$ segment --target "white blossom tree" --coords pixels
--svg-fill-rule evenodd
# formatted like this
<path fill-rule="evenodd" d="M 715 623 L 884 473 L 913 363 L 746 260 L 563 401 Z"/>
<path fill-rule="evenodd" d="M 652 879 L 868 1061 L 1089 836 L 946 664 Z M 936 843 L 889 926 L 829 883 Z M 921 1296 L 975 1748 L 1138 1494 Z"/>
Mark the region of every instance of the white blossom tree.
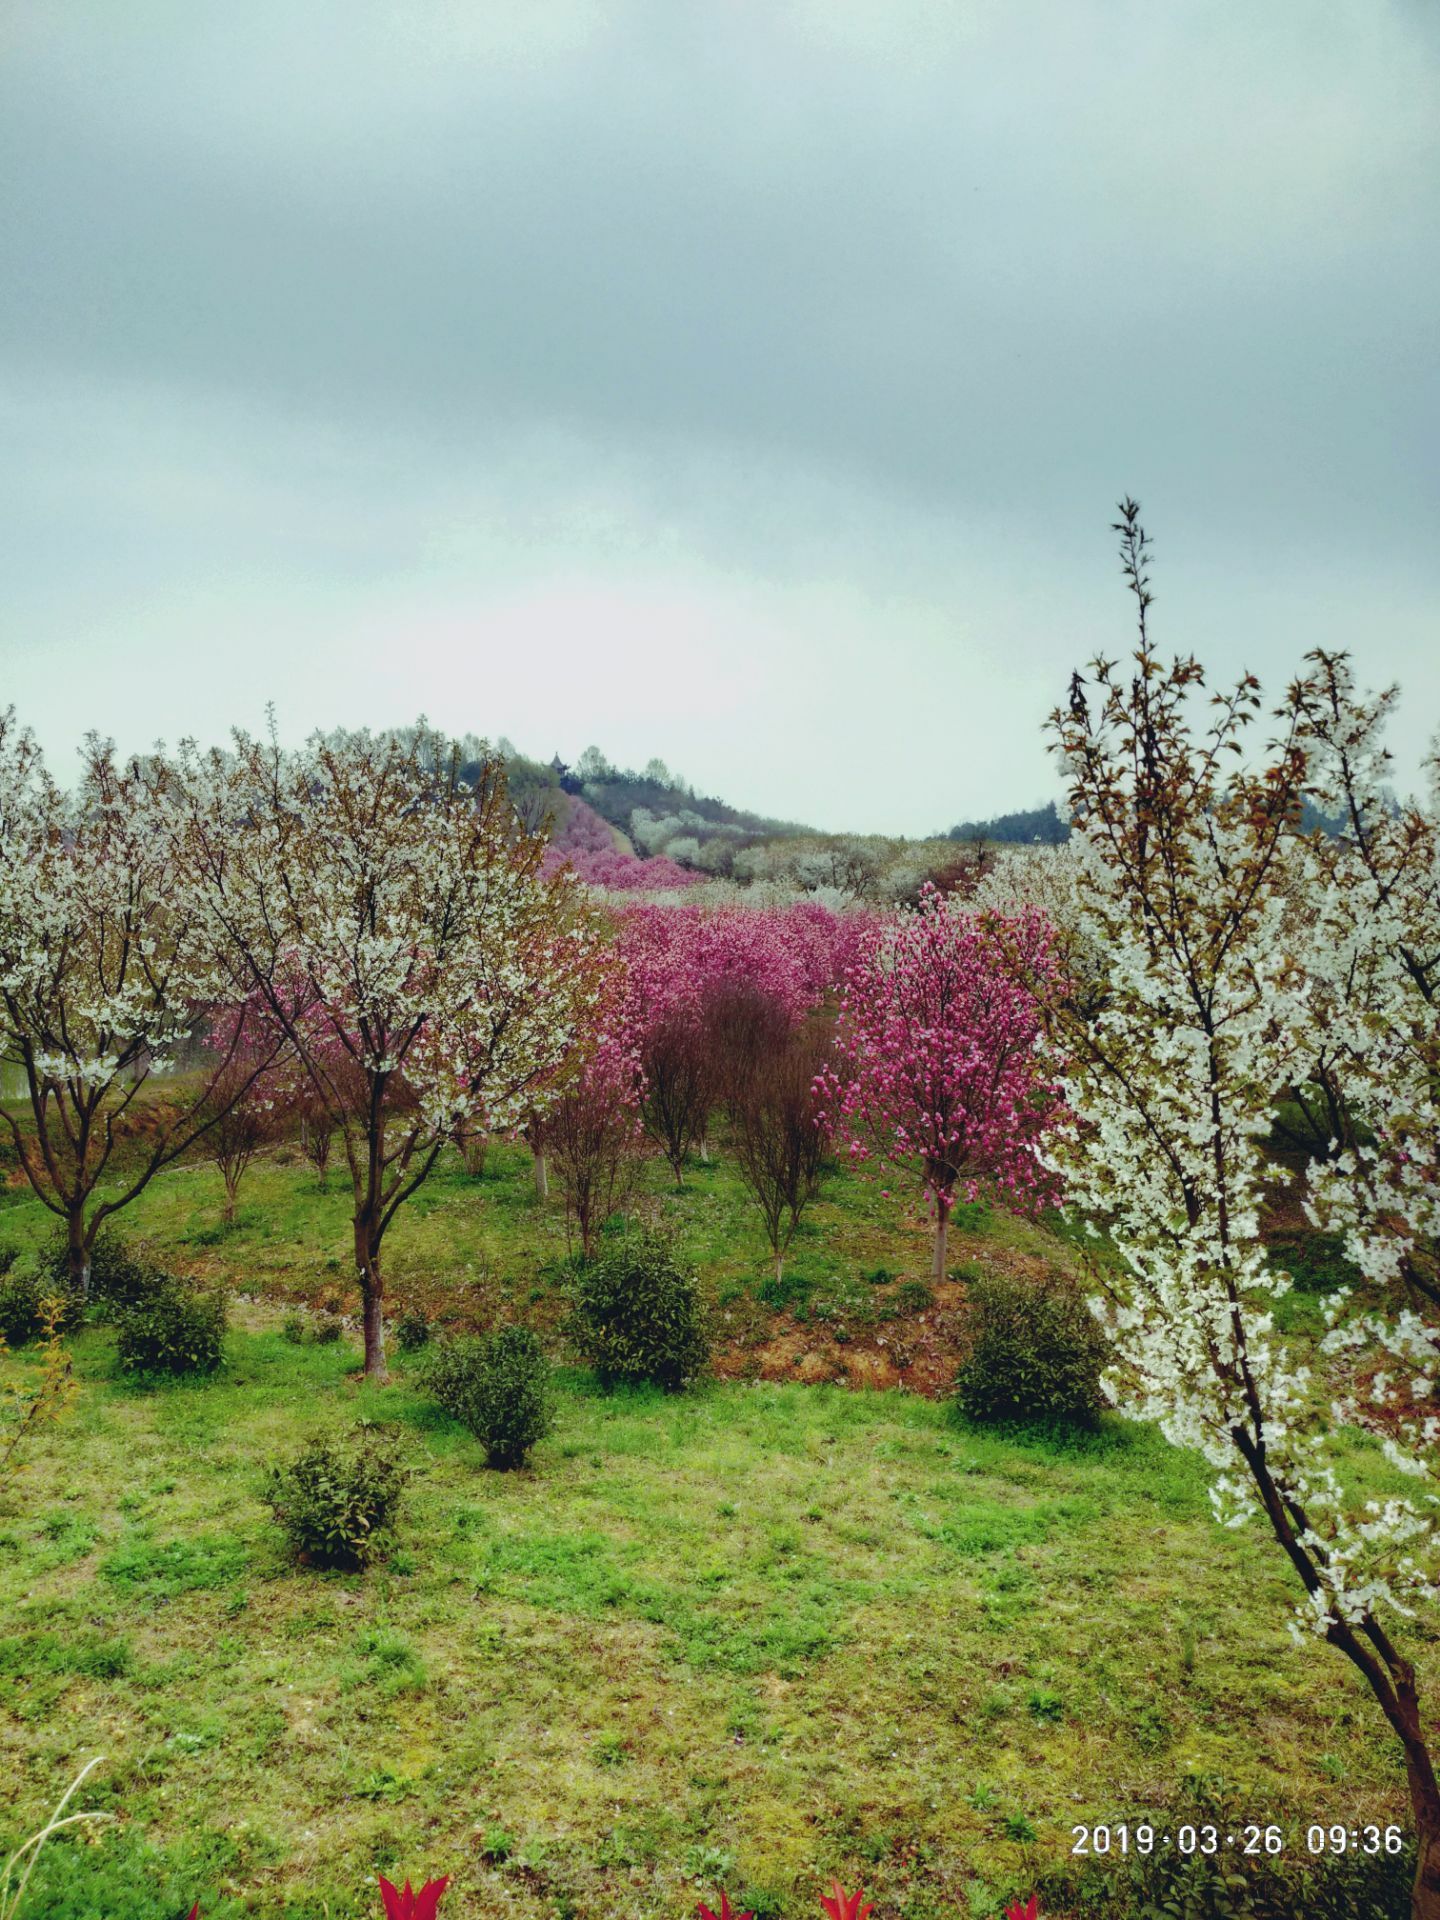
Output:
<path fill-rule="evenodd" d="M 367 1374 L 385 1379 L 382 1244 L 398 1212 L 430 1173 L 445 1143 L 468 1129 L 510 1131 L 558 1089 L 561 1065 L 593 1008 L 595 934 L 577 904 L 569 876 L 539 877 L 544 840 L 523 830 L 506 798 L 503 763 L 486 757 L 473 784 L 459 778 L 460 754 L 424 724 L 404 735 L 333 734 L 292 753 L 237 732 L 232 755 L 188 753 L 184 769 L 194 857 L 205 875 L 207 916 L 234 956 L 237 986 L 290 1047 L 335 1128 L 352 1181 L 354 1263 L 362 1301 Z"/>
<path fill-rule="evenodd" d="M 1099 1004 L 1052 993 L 1049 1010 L 1077 1123 L 1056 1149 L 1072 1207 L 1113 1242 L 1124 1267 L 1097 1306 L 1119 1355 L 1107 1385 L 1119 1406 L 1211 1462 L 1215 1512 L 1229 1526 L 1262 1517 L 1299 1583 L 1292 1632 L 1326 1640 L 1361 1674 L 1400 1744 L 1419 1841 L 1415 1920 L 1440 1917 L 1440 1801 L 1430 1726 L 1406 1640 L 1408 1616 L 1436 1600 L 1436 1419 L 1430 1410 L 1440 1342 L 1424 1296 L 1396 1297 L 1407 1257 L 1434 1233 L 1434 1024 L 1426 912 L 1419 817 L 1385 825 L 1373 795 L 1358 800 L 1355 835 L 1336 847 L 1300 837 L 1300 805 L 1324 759 L 1342 780 L 1341 741 L 1363 762 L 1379 716 L 1356 707 L 1343 674 L 1322 669 L 1290 693 L 1282 735 L 1258 769 L 1245 764 L 1246 728 L 1259 710 L 1259 688 L 1248 675 L 1197 732 L 1189 710 L 1203 675 L 1193 660 L 1162 667 L 1148 637 L 1147 544 L 1132 501 L 1119 522 L 1127 577 L 1140 609 L 1140 645 L 1129 673 L 1099 660 L 1051 722 L 1071 785 L 1081 935 L 1106 961 Z M 1344 1211 L 1369 1290 L 1339 1303 L 1320 1355 L 1276 1334 L 1273 1308 L 1290 1281 L 1266 1262 L 1260 1211 L 1277 1169 L 1264 1149 L 1277 1099 L 1342 1039 L 1380 1143 L 1362 1165 L 1342 1158 L 1321 1168 L 1315 1201 Z M 1373 1426 L 1413 1491 L 1375 1493 L 1375 1452 L 1355 1460 L 1354 1426 Z M 1403 1061 L 1411 1063 L 1398 1092 L 1381 1091 Z M 1377 836 L 1370 856 L 1357 844 L 1361 824 Z M 1356 891 L 1360 869 L 1371 871 L 1371 892 Z"/>
<path fill-rule="evenodd" d="M 92 1249 L 99 1229 L 247 1095 L 275 1050 L 239 1059 L 238 1043 L 218 1049 L 183 1076 L 166 1072 L 205 1008 L 226 990 L 227 967 L 200 906 L 195 874 L 183 857 L 171 767 L 162 753 L 121 763 L 111 743 L 87 737 L 77 785 L 64 790 L 46 768 L 37 744 L 10 711 L 0 715 L 0 1061 L 15 1073 L 24 1091 L 18 1104 L 0 1106 L 19 1161 L 37 1197 L 63 1224 L 71 1285 L 82 1297 L 88 1293 Z M 148 1098 L 162 1079 L 164 1099 Z"/>

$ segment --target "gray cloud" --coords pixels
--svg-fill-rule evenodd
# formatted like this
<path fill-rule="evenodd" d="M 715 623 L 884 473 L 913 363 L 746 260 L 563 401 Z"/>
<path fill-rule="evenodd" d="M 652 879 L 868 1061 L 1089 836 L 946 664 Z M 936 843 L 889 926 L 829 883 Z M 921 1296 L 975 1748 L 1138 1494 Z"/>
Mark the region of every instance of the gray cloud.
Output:
<path fill-rule="evenodd" d="M 1277 677 L 1315 640 L 1354 641 L 1363 673 L 1413 682 L 1408 754 L 1436 715 L 1440 384 L 1432 340 L 1440 276 L 1440 45 L 1419 4 L 1221 6 L 836 4 L 386 5 L 12 8 L 3 70 L 6 273 L 0 292 L 0 377 L 25 469 L 4 486 L 16 661 L 51 727 L 41 649 L 101 647 L 150 660 L 155 729 L 175 733 L 214 702 L 167 672 L 200 618 L 257 631 L 252 660 L 314 655 L 302 698 L 376 704 L 397 690 L 347 679 L 343 635 L 381 616 L 425 633 L 436 677 L 456 666 L 441 638 L 470 623 L 499 636 L 521 603 L 584 624 L 586 606 L 611 609 L 612 682 L 567 705 L 568 662 L 596 642 L 547 627 L 549 744 L 623 752 L 639 706 L 653 732 L 638 746 L 757 803 L 863 823 L 853 776 L 825 788 L 821 739 L 867 755 L 877 823 L 922 828 L 1046 780 L 1033 726 L 1081 644 L 1127 640 L 1103 528 L 1118 490 L 1140 491 L 1161 534 L 1166 635 L 1232 671 L 1247 659 Z M 727 734 L 723 641 L 630 655 L 622 606 L 645 628 L 658 602 L 766 628 L 762 678 Z M 533 710 L 521 678 L 475 678 L 466 697 Z M 521 714 L 498 707 L 465 720 L 524 739 Z M 134 692 L 108 687 L 129 726 Z"/>

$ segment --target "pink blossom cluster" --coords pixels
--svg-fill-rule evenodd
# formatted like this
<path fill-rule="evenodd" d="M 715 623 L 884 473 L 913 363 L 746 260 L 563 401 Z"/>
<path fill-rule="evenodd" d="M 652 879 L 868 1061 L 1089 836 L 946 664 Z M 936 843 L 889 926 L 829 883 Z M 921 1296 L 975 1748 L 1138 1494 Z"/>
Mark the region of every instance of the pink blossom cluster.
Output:
<path fill-rule="evenodd" d="M 1041 915 L 981 918 L 966 912 L 927 883 L 917 910 L 873 925 L 846 976 L 834 1060 L 819 1083 L 841 1130 L 849 1131 L 852 1161 L 880 1158 L 913 1174 L 936 1222 L 938 1272 L 943 1262 L 943 1227 L 958 1196 L 974 1200 L 982 1184 L 1033 1206 L 1051 1198 L 1051 1183 L 1036 1148 L 1061 1111 L 1060 1089 L 1042 1073 L 1036 1047 L 1039 1029 L 1036 1001 L 1017 976 L 1051 971 L 1051 932 Z"/>
<path fill-rule="evenodd" d="M 865 915 L 835 913 L 816 903 L 769 909 L 636 905 L 623 914 L 618 944 L 628 971 L 633 1018 L 643 1028 L 677 1013 L 699 1016 L 713 993 L 728 986 L 755 989 L 783 1008 L 791 1023 L 797 1022 L 843 980 L 864 935 Z"/>
<path fill-rule="evenodd" d="M 545 853 L 541 870 L 547 877 L 567 865 L 584 884 L 612 891 L 653 892 L 676 890 L 699 882 L 705 877 L 664 856 L 641 858 L 617 849 L 612 829 L 595 810 L 579 797 L 571 797 L 565 821 L 554 832 Z"/>

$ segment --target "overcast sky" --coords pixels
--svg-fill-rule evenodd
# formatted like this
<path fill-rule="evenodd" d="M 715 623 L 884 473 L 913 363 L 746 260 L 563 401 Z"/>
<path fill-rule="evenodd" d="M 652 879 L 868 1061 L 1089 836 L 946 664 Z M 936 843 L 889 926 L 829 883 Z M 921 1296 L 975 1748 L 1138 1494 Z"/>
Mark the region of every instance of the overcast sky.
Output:
<path fill-rule="evenodd" d="M 0 685 L 63 768 L 88 726 L 131 746 L 259 724 L 272 698 L 287 738 L 320 726 L 430 719 L 572 759 L 592 741 L 620 764 L 661 756 L 706 792 L 823 826 L 917 833 L 1058 792 L 1039 729 L 1076 663 L 1132 642 L 1109 526 L 1120 493 L 1137 494 L 1156 542 L 1156 632 L 1227 680 L 1248 665 L 1278 692 L 1309 646 L 1351 646 L 1364 682 L 1403 682 L 1402 785 L 1440 717 L 1440 10 L 1429 0 L 1165 0 L 394 0 L 0 0 L 0 542 Z"/>

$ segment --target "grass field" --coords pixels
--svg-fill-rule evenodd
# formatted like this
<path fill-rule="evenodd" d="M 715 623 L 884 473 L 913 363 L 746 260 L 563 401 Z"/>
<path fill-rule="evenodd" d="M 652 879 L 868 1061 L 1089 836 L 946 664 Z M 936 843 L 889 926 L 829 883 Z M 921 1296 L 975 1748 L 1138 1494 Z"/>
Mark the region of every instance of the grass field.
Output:
<path fill-rule="evenodd" d="M 924 1303 L 925 1236 L 870 1184 L 837 1175 L 797 1247 L 787 1289 L 766 1288 L 765 1246 L 722 1155 L 674 1194 L 657 1175 L 647 1203 L 696 1258 L 721 1342 L 722 1377 L 685 1396 L 602 1395 L 584 1372 L 561 1372 L 557 1428 L 523 1473 L 488 1473 L 478 1444 L 429 1405 L 402 1363 L 385 1391 L 358 1380 L 354 1345 L 292 1345 L 279 1331 L 286 1300 L 347 1299 L 345 1195 L 293 1162 L 256 1168 L 234 1230 L 218 1231 L 218 1180 L 201 1166 L 165 1175 L 125 1219 L 170 1264 L 228 1279 L 239 1292 L 224 1372 L 211 1382 L 142 1387 L 118 1374 L 103 1325 L 77 1337 L 78 1402 L 37 1448 L 0 1525 L 0 1682 L 5 1692 L 3 1826 L 18 1837 L 97 1751 L 91 1803 L 117 1812 L 119 1825 L 49 1853 L 35 1911 L 69 1920 L 151 1920 L 201 1902 L 210 1916 L 372 1914 L 374 1872 L 455 1874 L 447 1916 L 682 1915 L 721 1881 L 761 1916 L 811 1911 L 821 1877 L 865 1878 L 878 1918 L 989 1914 L 1066 1860 L 1072 1823 L 1210 1796 L 1298 1835 L 1309 1822 L 1403 1818 L 1401 1779 L 1371 1703 L 1323 1648 L 1294 1652 L 1283 1626 L 1290 1591 L 1265 1540 L 1211 1523 L 1201 1465 L 1124 1422 L 1070 1444 L 956 1428 L 938 1400 L 900 1387 L 861 1392 L 828 1381 L 942 1384 L 967 1265 L 1069 1259 L 1046 1229 L 972 1210 L 954 1247 L 959 1280 Z M 536 1324 L 563 1358 L 565 1234 L 559 1206 L 536 1201 L 523 1152 L 500 1146 L 480 1182 L 450 1167 L 405 1212 L 387 1251 L 396 1303 Z M 260 1494 L 265 1467 L 310 1435 L 363 1417 L 402 1427 L 415 1469 L 394 1555 L 363 1575 L 320 1574 L 291 1564 Z M 16 1194 L 0 1213 L 0 1242 L 33 1246 L 49 1228 L 35 1202 Z"/>

